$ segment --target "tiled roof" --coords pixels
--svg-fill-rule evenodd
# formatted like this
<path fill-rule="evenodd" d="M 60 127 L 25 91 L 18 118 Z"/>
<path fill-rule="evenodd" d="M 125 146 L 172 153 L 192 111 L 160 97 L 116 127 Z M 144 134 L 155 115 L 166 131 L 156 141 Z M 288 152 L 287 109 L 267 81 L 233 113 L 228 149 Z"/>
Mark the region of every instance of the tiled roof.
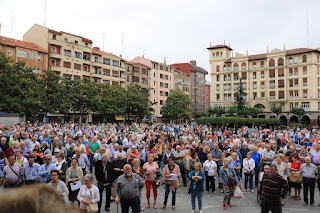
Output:
<path fill-rule="evenodd" d="M 0 44 L 2 44 L 15 47 L 19 47 L 23 48 L 37 51 L 45 53 L 49 52 L 47 50 L 34 43 L 18 40 L 15 39 L 2 36 L 0 36 Z"/>
<path fill-rule="evenodd" d="M 249 56 L 249 61 L 253 60 L 257 60 L 266 59 L 266 54 L 265 53 L 263 54 L 249 55 L 248 58 Z"/>
<path fill-rule="evenodd" d="M 189 75 L 191 75 L 191 71 L 195 71 L 200 72 L 206 75 L 207 74 L 209 73 L 204 69 L 200 67 L 193 65 L 189 63 L 179 63 L 177 64 L 173 64 L 169 66 L 172 66 L 178 69 L 179 70 L 183 71 Z"/>
<path fill-rule="evenodd" d="M 152 68 L 148 66 L 141 63 L 134 62 L 130 61 L 124 61 L 129 64 L 142 66 L 146 67 L 150 69 Z"/>
<path fill-rule="evenodd" d="M 207 48 L 208 50 L 211 49 L 225 48 L 226 48 L 232 51 L 232 50 L 234 50 L 229 47 L 225 45 L 214 45 L 216 46 L 212 46 Z"/>
<path fill-rule="evenodd" d="M 93 54 L 104 55 L 106 55 L 118 58 L 119 59 L 120 59 L 122 58 L 114 54 L 98 50 L 97 48 L 93 48 L 92 51 Z"/>
<path fill-rule="evenodd" d="M 85 38 L 81 36 L 76 35 L 69 33 L 61 31 L 59 31 L 61 32 L 57 31 L 51 29 L 48 29 L 49 32 L 59 35 L 65 34 L 77 37 L 82 39 L 82 41 L 89 43 L 91 43 L 92 45 L 93 41 L 92 40 Z"/>
<path fill-rule="evenodd" d="M 320 51 L 316 49 L 304 48 L 298 48 L 294 49 L 288 50 L 286 52 L 286 55 L 292 55 L 311 52 L 316 52 L 320 53 Z"/>

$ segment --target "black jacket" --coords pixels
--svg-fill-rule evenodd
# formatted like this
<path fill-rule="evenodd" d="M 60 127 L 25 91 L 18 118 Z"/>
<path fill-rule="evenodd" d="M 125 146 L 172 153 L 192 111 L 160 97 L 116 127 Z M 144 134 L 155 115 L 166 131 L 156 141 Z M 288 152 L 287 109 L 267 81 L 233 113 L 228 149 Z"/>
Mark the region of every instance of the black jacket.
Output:
<path fill-rule="evenodd" d="M 106 181 L 105 175 L 105 171 L 103 165 L 102 160 L 100 160 L 96 162 L 95 167 L 95 174 L 97 181 L 104 183 L 113 183 L 114 179 L 115 181 L 114 172 L 115 174 L 114 168 L 112 164 L 113 163 L 107 162 L 106 168 L 107 172 L 107 179 Z"/>

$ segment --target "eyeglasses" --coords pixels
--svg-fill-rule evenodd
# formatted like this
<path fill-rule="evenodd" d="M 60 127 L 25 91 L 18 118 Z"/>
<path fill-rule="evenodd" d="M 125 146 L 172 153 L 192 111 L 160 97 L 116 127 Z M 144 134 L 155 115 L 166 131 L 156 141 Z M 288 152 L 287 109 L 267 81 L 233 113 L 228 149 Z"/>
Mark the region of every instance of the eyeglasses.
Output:
<path fill-rule="evenodd" d="M 46 158 L 48 159 L 44 159 L 47 160 L 52 160 L 50 159 Z"/>

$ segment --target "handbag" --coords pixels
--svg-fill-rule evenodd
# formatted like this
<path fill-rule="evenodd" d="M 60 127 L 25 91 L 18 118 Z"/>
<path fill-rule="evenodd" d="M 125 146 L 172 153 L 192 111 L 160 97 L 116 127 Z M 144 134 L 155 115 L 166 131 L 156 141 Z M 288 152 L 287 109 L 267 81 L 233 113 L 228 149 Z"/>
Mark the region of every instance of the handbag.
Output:
<path fill-rule="evenodd" d="M 227 174 L 225 170 L 224 171 L 227 176 L 227 178 L 228 186 L 231 187 L 235 186 L 237 183 L 235 177 L 232 177 L 228 174 Z"/>
<path fill-rule="evenodd" d="M 88 204 L 86 209 L 87 211 L 87 213 L 94 213 L 98 212 L 98 204 L 96 203 L 90 203 L 92 204 Z M 88 199 L 86 191 L 87 190 L 87 186 L 85 189 L 85 193 L 87 198 Z"/>
<path fill-rule="evenodd" d="M 298 172 L 291 172 L 290 175 L 290 182 L 295 183 L 302 183 L 302 178 L 303 180 L 302 173 Z"/>

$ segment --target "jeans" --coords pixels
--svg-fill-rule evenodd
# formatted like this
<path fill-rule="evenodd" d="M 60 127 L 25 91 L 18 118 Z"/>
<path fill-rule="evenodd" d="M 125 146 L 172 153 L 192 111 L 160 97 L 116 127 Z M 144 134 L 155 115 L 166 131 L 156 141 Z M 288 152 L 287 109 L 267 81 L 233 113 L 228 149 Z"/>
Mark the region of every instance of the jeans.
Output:
<path fill-rule="evenodd" d="M 315 186 L 315 179 L 313 178 L 310 179 L 303 177 L 303 190 L 304 198 L 304 202 L 308 203 L 308 192 L 310 189 L 310 204 L 313 204 L 314 202 Z"/>
<path fill-rule="evenodd" d="M 134 198 L 132 199 L 128 199 L 121 197 L 120 200 L 121 208 L 121 212 L 124 213 L 129 213 L 129 207 L 131 207 L 132 211 L 132 213 L 140 213 L 140 201 L 139 197 Z"/>
<path fill-rule="evenodd" d="M 253 175 L 251 173 L 247 174 L 249 173 L 244 173 L 245 175 L 245 187 L 243 188 L 247 189 L 248 182 L 249 180 L 249 186 L 252 191 L 253 187 Z"/>
<path fill-rule="evenodd" d="M 168 197 L 170 192 L 170 185 L 166 185 L 165 192 L 164 206 L 168 205 L 167 204 Z M 174 189 L 176 190 L 172 190 L 172 206 L 175 206 L 176 194 L 177 188 Z"/>
<path fill-rule="evenodd" d="M 90 152 L 89 156 L 90 170 L 91 174 L 92 173 L 93 163 L 93 156 Z"/>
<path fill-rule="evenodd" d="M 264 200 L 262 200 L 260 205 L 261 207 L 261 213 L 269 213 L 270 210 L 273 213 L 282 213 L 282 207 L 280 202 L 268 202 Z"/>
<path fill-rule="evenodd" d="M 260 169 L 258 168 L 259 169 L 254 169 L 255 173 L 255 186 L 257 187 L 259 183 L 259 175 Z"/>
<path fill-rule="evenodd" d="M 106 199 L 105 208 L 110 208 L 110 203 L 111 189 L 112 183 L 111 183 L 107 186 L 103 186 L 103 184 L 104 183 L 100 182 L 98 183 L 98 187 L 100 195 L 100 201 L 98 203 L 98 207 L 99 211 L 100 211 L 102 203 L 102 197 L 104 189 L 106 189 Z"/>
<path fill-rule="evenodd" d="M 191 198 L 192 210 L 195 210 L 195 200 L 197 196 L 198 199 L 198 204 L 199 210 L 202 210 L 202 196 L 203 192 L 201 191 L 196 191 L 192 190 L 191 193 Z"/>

